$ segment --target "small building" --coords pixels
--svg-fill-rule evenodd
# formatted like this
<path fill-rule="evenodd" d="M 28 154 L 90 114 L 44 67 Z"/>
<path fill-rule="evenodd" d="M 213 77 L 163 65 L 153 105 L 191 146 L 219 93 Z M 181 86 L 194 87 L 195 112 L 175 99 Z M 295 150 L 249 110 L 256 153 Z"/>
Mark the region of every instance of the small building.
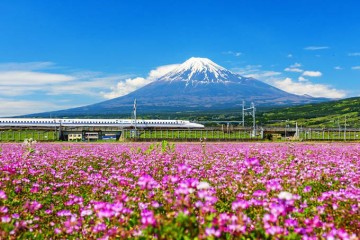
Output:
<path fill-rule="evenodd" d="M 99 138 L 99 133 L 97 132 L 85 132 L 84 136 L 84 140 L 87 141 L 97 141 Z"/>
<path fill-rule="evenodd" d="M 116 134 L 105 134 L 102 136 L 102 140 L 116 140 L 117 138 Z"/>
<path fill-rule="evenodd" d="M 68 141 L 81 141 L 82 139 L 82 134 L 76 133 L 74 134 L 69 134 L 68 137 Z"/>

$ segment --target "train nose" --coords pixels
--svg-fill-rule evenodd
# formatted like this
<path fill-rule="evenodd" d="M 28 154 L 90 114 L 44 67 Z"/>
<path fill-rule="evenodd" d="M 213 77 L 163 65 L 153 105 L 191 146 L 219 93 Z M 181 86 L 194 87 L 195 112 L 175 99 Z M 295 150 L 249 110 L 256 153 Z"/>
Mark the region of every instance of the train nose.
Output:
<path fill-rule="evenodd" d="M 192 123 L 192 127 L 197 128 L 204 128 L 204 125 L 196 123 Z"/>

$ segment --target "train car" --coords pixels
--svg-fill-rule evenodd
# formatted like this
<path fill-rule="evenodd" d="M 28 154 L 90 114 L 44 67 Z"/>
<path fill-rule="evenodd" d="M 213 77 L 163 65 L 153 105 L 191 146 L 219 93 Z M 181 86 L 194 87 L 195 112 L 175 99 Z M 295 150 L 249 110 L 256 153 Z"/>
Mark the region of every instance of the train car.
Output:
<path fill-rule="evenodd" d="M 204 128 L 204 125 L 184 120 L 144 120 L 140 119 L 136 120 L 132 119 L 61 119 L 39 118 L 0 118 L 0 127 L 4 128 L 19 127 L 25 127 L 29 128 L 34 127 L 109 127 L 132 128 L 142 128 L 146 129 L 151 128 Z"/>

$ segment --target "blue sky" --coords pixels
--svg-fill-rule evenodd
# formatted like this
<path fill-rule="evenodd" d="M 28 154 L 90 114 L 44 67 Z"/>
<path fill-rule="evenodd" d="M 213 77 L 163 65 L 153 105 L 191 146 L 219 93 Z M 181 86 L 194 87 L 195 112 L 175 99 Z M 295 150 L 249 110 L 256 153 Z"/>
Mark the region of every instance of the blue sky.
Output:
<path fill-rule="evenodd" d="M 0 116 L 7 116 L 62 109 L 94 103 L 125 94 L 150 82 L 160 75 L 191 57 L 205 57 L 228 69 L 246 76 L 252 76 L 290 92 L 315 96 L 338 97 L 360 96 L 360 3 L 356 1 L 307 0 L 295 1 L 273 0 L 203 1 L 199 0 L 165 1 L 120 1 L 116 0 L 92 1 L 1 0 L 0 8 L 0 99 L 3 104 L 0 108 Z"/>

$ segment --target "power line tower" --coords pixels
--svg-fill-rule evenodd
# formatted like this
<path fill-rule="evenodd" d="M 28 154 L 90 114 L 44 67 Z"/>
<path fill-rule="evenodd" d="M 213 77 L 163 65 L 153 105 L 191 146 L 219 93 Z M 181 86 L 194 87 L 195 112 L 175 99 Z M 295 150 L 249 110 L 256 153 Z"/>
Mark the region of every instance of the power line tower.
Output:
<path fill-rule="evenodd" d="M 252 109 L 253 125 L 253 135 L 255 138 L 256 134 L 256 113 L 255 115 L 256 110 L 255 105 L 252 101 L 250 109 Z"/>
<path fill-rule="evenodd" d="M 256 134 L 256 111 L 255 104 L 252 102 L 250 107 L 249 108 L 245 108 L 245 101 L 243 101 L 242 106 L 242 125 L 244 128 L 245 119 L 244 121 L 245 111 L 250 111 L 249 114 L 252 115 L 253 121 L 253 132 L 252 134 L 255 138 Z"/>
<path fill-rule="evenodd" d="M 244 128 L 244 123 L 245 123 L 244 119 L 245 111 L 245 102 L 243 99 L 242 104 L 242 125 Z"/>
<path fill-rule="evenodd" d="M 347 125 L 346 120 L 347 122 L 347 117 L 345 114 L 345 118 L 344 129 L 344 141 L 346 141 L 346 137 Z"/>
<path fill-rule="evenodd" d="M 136 103 L 136 99 L 134 99 L 133 113 L 134 119 L 134 128 L 136 132 L 137 124 L 137 116 L 136 113 L 137 115 L 136 110 L 136 106 L 137 108 Z"/>
<path fill-rule="evenodd" d="M 137 106 L 136 99 L 134 99 L 133 110 L 132 115 L 134 120 L 133 121 L 134 126 L 134 130 L 131 131 L 131 135 L 136 138 L 137 136 Z"/>

